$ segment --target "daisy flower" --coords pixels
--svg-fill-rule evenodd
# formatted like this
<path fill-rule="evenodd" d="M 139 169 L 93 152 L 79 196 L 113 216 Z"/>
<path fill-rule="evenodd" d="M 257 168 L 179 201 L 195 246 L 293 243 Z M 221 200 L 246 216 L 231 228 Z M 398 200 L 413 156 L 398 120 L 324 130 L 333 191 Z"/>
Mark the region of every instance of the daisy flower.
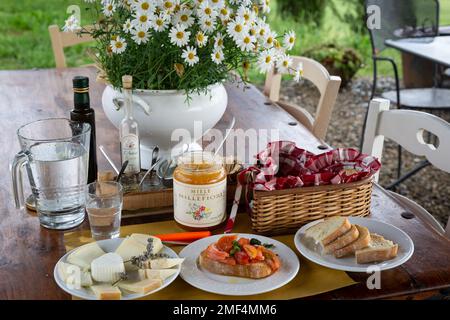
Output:
<path fill-rule="evenodd" d="M 120 54 L 124 52 L 127 46 L 127 44 L 124 39 L 119 36 L 118 36 L 111 40 L 110 44 L 112 52 L 117 53 L 115 54 Z"/>
<path fill-rule="evenodd" d="M 196 48 L 189 46 L 187 48 L 183 50 L 182 57 L 189 66 L 192 66 L 199 62 L 199 56 L 198 58 Z"/>
<path fill-rule="evenodd" d="M 123 25 L 123 31 L 126 33 L 130 33 L 132 29 L 133 25 L 130 19 L 127 19 L 125 23 Z"/>
<path fill-rule="evenodd" d="M 192 26 L 194 22 L 194 18 L 192 16 L 192 11 L 186 8 L 179 10 L 174 16 L 173 21 L 174 26 L 175 25 L 180 24 L 185 26 L 188 27 Z"/>
<path fill-rule="evenodd" d="M 62 29 L 65 32 L 73 32 L 77 31 L 81 29 L 80 24 L 76 16 L 75 15 L 71 15 L 65 22 L 65 24 Z"/>
<path fill-rule="evenodd" d="M 288 55 L 282 54 L 278 59 L 276 63 L 276 66 L 279 72 L 283 74 L 287 74 L 290 73 L 290 70 L 292 66 L 293 61 L 291 57 Z"/>
<path fill-rule="evenodd" d="M 222 50 L 220 49 L 215 49 L 211 55 L 211 57 L 212 61 L 216 64 L 220 64 L 222 63 L 224 59 L 224 55 Z"/>
<path fill-rule="evenodd" d="M 153 1 L 147 0 L 132 0 L 132 2 L 131 7 L 136 11 L 140 11 L 148 13 L 150 13 L 154 12 L 156 8 L 152 2 Z"/>
<path fill-rule="evenodd" d="M 161 13 L 154 15 L 150 18 L 151 27 L 156 31 L 159 32 L 161 32 L 167 29 L 169 22 L 169 16 L 166 14 L 162 12 Z"/>
<path fill-rule="evenodd" d="M 200 24 L 200 28 L 206 33 L 211 33 L 215 31 L 216 24 L 216 20 L 212 20 L 212 19 L 207 18 L 205 19 L 201 19 Z"/>
<path fill-rule="evenodd" d="M 265 14 L 270 13 L 271 10 L 270 5 L 270 0 L 262 0 L 261 2 L 262 12 Z"/>
<path fill-rule="evenodd" d="M 151 24 L 151 16 L 149 13 L 141 11 L 138 11 L 134 13 L 132 23 L 134 27 L 138 27 L 150 28 Z"/>
<path fill-rule="evenodd" d="M 241 5 L 238 10 L 237 12 L 237 16 L 243 19 L 244 19 L 247 24 L 251 24 L 255 19 L 255 14 L 253 10 L 252 9 Z"/>
<path fill-rule="evenodd" d="M 199 31 L 196 35 L 196 42 L 199 47 L 202 47 L 206 45 L 208 38 L 202 31 Z"/>
<path fill-rule="evenodd" d="M 224 45 L 224 39 L 221 33 L 218 33 L 214 38 L 214 47 L 219 49 L 223 49 Z"/>
<path fill-rule="evenodd" d="M 303 63 L 299 63 L 297 67 L 295 68 L 294 75 L 294 81 L 299 82 L 302 78 L 304 73 L 303 68 Z"/>
<path fill-rule="evenodd" d="M 139 26 L 137 27 L 131 31 L 132 37 L 132 38 L 137 44 L 146 43 L 147 43 L 149 39 L 149 35 L 147 31 L 148 30 L 141 26 Z"/>
<path fill-rule="evenodd" d="M 255 45 L 254 42 L 256 41 L 255 37 L 250 35 L 251 34 L 244 34 L 244 35 L 236 40 L 236 43 L 241 50 L 241 51 L 245 51 L 249 52 L 254 50 L 255 49 Z"/>
<path fill-rule="evenodd" d="M 228 23 L 227 27 L 227 31 L 230 36 L 235 40 L 242 36 L 243 34 L 247 33 L 247 27 L 245 24 L 245 20 L 242 18 L 237 18 Z"/>
<path fill-rule="evenodd" d="M 225 1 L 223 0 L 210 0 L 210 2 L 213 7 L 217 9 L 221 9 L 221 8 L 225 7 Z"/>
<path fill-rule="evenodd" d="M 262 52 L 259 57 L 257 62 L 258 66 L 259 69 L 261 73 L 265 73 L 272 69 L 274 65 L 275 60 L 275 54 L 274 50 L 270 49 Z"/>
<path fill-rule="evenodd" d="M 205 2 L 201 3 L 197 11 L 197 16 L 201 19 L 212 19 L 216 18 L 218 14 L 216 10 L 210 5 L 208 1 L 203 1 Z"/>
<path fill-rule="evenodd" d="M 191 33 L 190 31 L 186 31 L 186 27 L 179 24 L 170 29 L 169 35 L 171 43 L 180 47 L 184 46 L 188 43 Z"/>
<path fill-rule="evenodd" d="M 275 44 L 275 42 L 277 35 L 274 31 L 269 31 L 266 35 L 263 41 L 263 46 L 268 49 L 273 47 Z"/>
<path fill-rule="evenodd" d="M 106 1 L 104 2 L 103 11 L 104 15 L 108 17 L 112 16 L 116 9 L 116 6 L 114 2 L 110 0 L 111 1 Z"/>
<path fill-rule="evenodd" d="M 178 0 L 161 0 L 159 6 L 161 9 L 167 12 L 173 12 L 178 5 L 179 7 L 180 1 Z"/>
<path fill-rule="evenodd" d="M 266 35 L 270 32 L 270 29 L 268 25 L 265 21 L 261 20 L 257 23 L 258 35 L 263 39 L 264 39 Z"/>
<path fill-rule="evenodd" d="M 284 46 L 286 49 L 287 50 L 292 50 L 293 46 L 294 47 L 296 39 L 296 35 L 294 31 L 290 31 L 289 33 L 285 34 L 283 41 Z"/>
<path fill-rule="evenodd" d="M 223 6 L 219 11 L 219 16 L 222 22 L 226 22 L 230 20 L 230 17 L 232 13 L 232 9 L 226 6 Z"/>

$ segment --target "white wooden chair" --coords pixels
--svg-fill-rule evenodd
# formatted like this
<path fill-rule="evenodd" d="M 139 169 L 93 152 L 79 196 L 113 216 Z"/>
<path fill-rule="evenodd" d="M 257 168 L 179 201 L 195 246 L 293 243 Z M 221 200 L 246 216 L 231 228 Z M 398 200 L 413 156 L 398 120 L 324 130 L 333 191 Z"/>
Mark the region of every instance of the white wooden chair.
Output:
<path fill-rule="evenodd" d="M 56 66 L 56 68 L 63 68 L 67 67 L 64 51 L 64 48 L 73 46 L 79 44 L 93 41 L 94 40 L 91 36 L 87 34 L 79 35 L 73 32 L 65 32 L 61 31 L 59 26 L 55 25 L 48 26 L 48 28 L 51 40 Z M 85 29 L 93 28 L 90 26 L 86 26 Z"/>
<path fill-rule="evenodd" d="M 321 64 L 314 60 L 304 57 L 294 56 L 293 59 L 293 64 L 295 67 L 302 62 L 304 73 L 304 78 L 312 82 L 318 89 L 321 96 L 316 111 L 315 118 L 302 107 L 280 100 L 280 91 L 282 74 L 278 73 L 273 69 L 267 73 L 264 91 L 269 100 L 279 105 L 288 112 L 302 124 L 308 128 L 317 138 L 324 140 L 327 132 L 333 109 L 339 90 L 341 82 L 341 78 L 336 76 L 331 76 L 325 68 Z"/>
<path fill-rule="evenodd" d="M 408 110 L 389 110 L 390 102 L 384 99 L 373 99 L 370 104 L 368 113 L 367 124 L 364 136 L 362 152 L 373 155 L 381 159 L 385 137 L 397 143 L 410 152 L 417 155 L 425 156 L 430 163 L 436 167 L 442 170 L 450 173 L 450 124 L 437 116 L 423 112 Z M 396 198 L 406 206 L 410 208 L 439 232 L 450 238 L 450 219 L 445 230 L 437 220 L 428 212 L 422 207 L 407 198 L 395 193 L 391 192 Z M 423 137 L 428 131 L 438 137 L 439 141 L 438 146 L 426 143 Z M 374 178 L 378 181 L 378 175 Z"/>

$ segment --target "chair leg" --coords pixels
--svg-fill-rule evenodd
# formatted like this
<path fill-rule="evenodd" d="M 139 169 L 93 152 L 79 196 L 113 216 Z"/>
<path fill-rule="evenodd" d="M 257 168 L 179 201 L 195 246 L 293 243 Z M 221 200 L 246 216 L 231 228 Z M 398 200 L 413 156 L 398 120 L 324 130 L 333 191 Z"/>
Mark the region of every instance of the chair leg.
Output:
<path fill-rule="evenodd" d="M 397 179 L 400 179 L 402 174 L 402 149 L 401 145 L 398 145 L 398 157 L 397 174 Z"/>
<path fill-rule="evenodd" d="M 377 85 L 377 63 L 375 59 L 373 59 L 373 83 L 371 95 L 370 101 L 371 100 L 374 98 Z"/>
<path fill-rule="evenodd" d="M 413 169 L 402 176 L 397 180 L 385 187 L 385 189 L 390 190 L 392 190 L 398 186 L 398 185 L 411 177 L 426 167 L 430 165 L 430 163 L 426 160 L 424 160 L 416 166 Z"/>

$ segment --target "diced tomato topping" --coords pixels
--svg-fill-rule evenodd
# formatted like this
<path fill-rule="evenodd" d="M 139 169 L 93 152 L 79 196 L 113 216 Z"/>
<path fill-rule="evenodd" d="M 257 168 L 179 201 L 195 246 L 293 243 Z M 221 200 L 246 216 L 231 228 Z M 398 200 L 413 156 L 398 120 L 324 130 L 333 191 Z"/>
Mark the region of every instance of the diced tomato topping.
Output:
<path fill-rule="evenodd" d="M 241 265 L 246 265 L 250 263 L 250 259 L 248 255 L 243 251 L 238 251 L 240 252 L 236 252 L 234 256 L 236 260 L 237 263 Z"/>
<path fill-rule="evenodd" d="M 237 235 L 233 235 L 229 236 L 224 236 L 219 239 L 217 243 L 218 250 L 219 249 L 223 251 L 228 252 L 233 248 L 233 241 L 236 241 L 237 239 Z"/>
<path fill-rule="evenodd" d="M 265 258 L 263 254 L 263 251 L 262 246 L 258 246 L 256 247 L 257 249 L 257 254 L 255 258 L 254 259 L 258 261 L 262 261 L 266 259 Z"/>
<path fill-rule="evenodd" d="M 243 248 L 244 250 L 250 258 L 251 259 L 255 259 L 258 254 L 258 252 L 257 248 L 251 245 L 247 244 L 248 245 L 244 245 Z"/>
<path fill-rule="evenodd" d="M 245 245 L 249 245 L 250 244 L 250 240 L 246 238 L 240 238 L 238 241 L 239 246 L 242 247 Z"/>

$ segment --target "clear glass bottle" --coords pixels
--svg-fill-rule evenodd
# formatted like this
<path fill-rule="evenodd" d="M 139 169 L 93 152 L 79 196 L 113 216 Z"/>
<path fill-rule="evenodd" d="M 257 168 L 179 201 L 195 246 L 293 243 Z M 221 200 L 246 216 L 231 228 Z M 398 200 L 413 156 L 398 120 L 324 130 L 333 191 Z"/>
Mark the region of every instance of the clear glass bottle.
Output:
<path fill-rule="evenodd" d="M 123 90 L 125 98 L 124 108 L 125 116 L 120 125 L 119 130 L 120 139 L 121 159 L 122 164 L 126 161 L 128 161 L 128 165 L 124 173 L 127 176 L 139 175 L 141 169 L 140 158 L 140 144 L 138 123 L 133 117 L 132 85 L 132 77 L 127 75 L 122 77 Z"/>

